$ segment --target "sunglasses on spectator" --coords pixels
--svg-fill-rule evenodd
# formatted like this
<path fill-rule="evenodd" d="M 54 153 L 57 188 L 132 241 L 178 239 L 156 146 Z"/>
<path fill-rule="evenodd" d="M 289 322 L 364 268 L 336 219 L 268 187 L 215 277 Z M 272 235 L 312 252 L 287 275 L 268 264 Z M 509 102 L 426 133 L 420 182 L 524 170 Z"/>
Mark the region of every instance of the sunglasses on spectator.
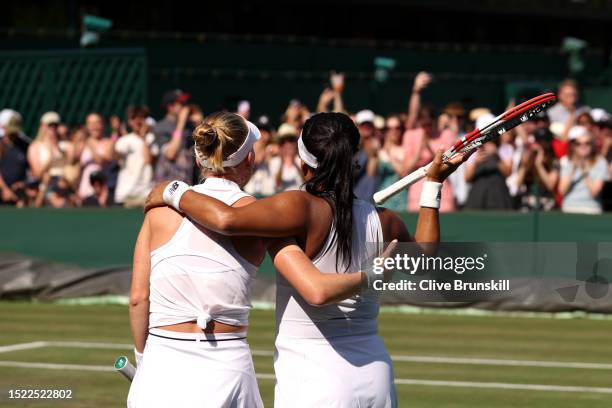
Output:
<path fill-rule="evenodd" d="M 577 141 L 573 143 L 577 146 L 590 146 L 591 144 L 591 142 L 587 141 L 579 142 Z"/>
<path fill-rule="evenodd" d="M 389 130 L 401 130 L 401 126 L 387 126 L 386 129 Z"/>

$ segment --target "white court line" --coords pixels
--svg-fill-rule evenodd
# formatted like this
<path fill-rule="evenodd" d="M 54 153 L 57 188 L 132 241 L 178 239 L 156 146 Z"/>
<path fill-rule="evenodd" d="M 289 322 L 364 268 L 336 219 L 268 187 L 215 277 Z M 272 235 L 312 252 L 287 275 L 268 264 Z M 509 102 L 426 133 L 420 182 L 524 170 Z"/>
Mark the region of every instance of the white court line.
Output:
<path fill-rule="evenodd" d="M 46 347 L 49 343 L 45 341 L 35 341 L 37 342 L 32 342 L 15 344 L 3 346 L 0 346 L 0 353 L 3 353 L 15 351 L 30 349 Z"/>
<path fill-rule="evenodd" d="M 443 386 L 450 387 L 475 388 L 501 389 L 516 390 L 543 391 L 570 392 L 599 393 L 612 394 L 612 388 L 598 387 L 570 386 L 553 385 L 531 384 L 521 384 L 486 382 L 450 381 L 430 380 L 408 379 L 396 379 L 395 384 L 400 385 Z M 115 371 L 114 367 L 95 365 L 56 364 L 33 362 L 0 361 L 0 366 L 22 368 L 30 368 L 64 370 L 78 370 L 87 371 L 110 372 Z M 273 374 L 266 373 L 256 374 L 257 379 L 272 380 L 276 379 Z"/>
<path fill-rule="evenodd" d="M 508 383 L 486 382 L 449 381 L 431 380 L 405 379 L 396 379 L 394 383 L 401 385 L 413 385 L 436 386 L 475 388 L 503 389 L 516 390 L 545 391 L 572 392 L 603 393 L 608 394 L 612 394 L 612 388 L 598 387 L 572 386 L 549 385 L 535 384 L 520 384 Z"/>
<path fill-rule="evenodd" d="M 485 365 L 502 366 L 517 366 L 536 367 L 559 368 L 601 369 L 608 370 L 612 370 L 612 364 L 600 363 L 572 362 L 549 361 L 529 360 L 517 360 L 495 359 L 473 358 L 440 357 L 430 356 L 418 356 L 396 355 L 390 355 L 393 361 L 415 362 L 453 364 Z"/>
<path fill-rule="evenodd" d="M 111 372 L 116 370 L 111 366 L 91 365 L 69 364 L 54 364 L 50 363 L 30 362 L 6 361 L 0 361 L 0 366 L 8 367 L 27 368 L 49 369 L 64 370 L 73 370 L 94 371 L 98 371 Z"/>
<path fill-rule="evenodd" d="M 104 349 L 115 349 L 130 350 L 134 348 L 133 344 L 110 343 L 85 342 L 75 341 L 49 341 L 47 343 L 49 347 L 81 348 Z"/>
<path fill-rule="evenodd" d="M 391 359 L 395 362 L 416 362 L 440 364 L 455 364 L 478 365 L 507 366 L 545 367 L 548 368 L 568 368 L 595 369 L 612 370 L 612 364 L 600 363 L 574 362 L 547 361 L 531 360 L 488 359 L 482 358 L 441 357 L 431 356 L 391 355 Z M 273 356 L 274 352 L 263 350 L 252 350 L 253 356 Z"/>
<path fill-rule="evenodd" d="M 441 364 L 487 365 L 494 366 L 513 366 L 532 367 L 555 368 L 595 369 L 606 370 L 612 370 L 612 364 L 606 363 L 573 362 L 551 361 L 498 359 L 476 358 L 450 357 L 426 356 L 394 355 L 390 355 L 393 361 Z M 39 341 L 37 342 L 23 343 L 4 346 L 0 347 L 0 353 L 45 347 L 87 348 L 92 349 L 107 349 L 130 350 L 134 348 L 132 344 L 113 343 L 72 341 Z M 273 356 L 275 352 L 267 350 L 252 350 L 253 356 Z"/>

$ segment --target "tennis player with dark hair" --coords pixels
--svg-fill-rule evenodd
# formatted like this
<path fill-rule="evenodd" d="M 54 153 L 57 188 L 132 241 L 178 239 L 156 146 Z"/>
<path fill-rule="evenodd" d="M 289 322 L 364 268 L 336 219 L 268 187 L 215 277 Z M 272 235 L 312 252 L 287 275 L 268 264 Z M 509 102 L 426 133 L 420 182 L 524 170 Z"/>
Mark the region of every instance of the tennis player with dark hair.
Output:
<path fill-rule="evenodd" d="M 130 316 L 138 367 L 128 398 L 128 407 L 233 407 L 254 408 L 262 406 L 246 336 L 252 280 L 263 258 L 267 246 L 271 246 L 283 262 L 277 264 L 279 271 L 296 289 L 302 298 L 316 306 L 356 295 L 374 276 L 361 273 L 339 275 L 319 272 L 299 247 L 282 242 L 271 243 L 260 237 L 227 237 L 200 227 L 187 217 L 168 207 L 159 207 L 147 213 L 136 244 L 130 304 Z M 251 176 L 254 163 L 253 145 L 259 137 L 259 130 L 252 124 L 234 113 L 217 113 L 207 117 L 194 131 L 195 155 L 206 179 L 192 189 L 236 209 L 256 200 L 241 190 Z"/>
<path fill-rule="evenodd" d="M 158 185 L 149 196 L 147 208 L 168 204 L 183 212 L 196 222 L 209 229 L 233 237 L 246 235 L 273 238 L 288 237 L 294 240 L 320 271 L 332 271 L 339 276 L 359 269 L 363 263 L 380 253 L 383 243 L 396 239 L 401 242 L 435 243 L 439 241 L 439 200 L 442 183 L 466 158 L 459 156 L 446 163 L 442 163 L 442 152 L 438 152 L 428 173 L 421 197 L 421 207 L 415 235 L 411 237 L 401 219 L 390 210 L 376 208 L 373 204 L 353 198 L 354 156 L 359 146 L 359 132 L 348 116 L 340 113 L 319 113 L 307 120 L 298 143 L 305 183 L 302 191 L 286 192 L 239 207 L 233 207 L 180 183 L 178 189 L 173 187 L 176 182 Z M 277 326 L 275 368 L 276 376 L 275 407 L 397 407 L 391 360 L 381 338 L 377 335 L 378 293 L 370 290 L 343 301 L 321 307 L 312 306 L 281 273 L 277 278 Z M 291 249 L 282 253 L 271 252 L 276 267 L 281 269 L 294 263 Z"/>

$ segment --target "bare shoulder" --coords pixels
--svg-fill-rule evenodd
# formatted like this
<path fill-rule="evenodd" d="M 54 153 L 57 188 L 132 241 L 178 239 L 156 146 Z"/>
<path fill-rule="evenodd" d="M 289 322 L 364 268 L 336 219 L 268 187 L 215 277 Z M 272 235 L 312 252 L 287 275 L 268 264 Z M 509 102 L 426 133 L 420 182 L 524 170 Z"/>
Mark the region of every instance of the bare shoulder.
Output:
<path fill-rule="evenodd" d="M 385 241 L 389 241 L 396 239 L 401 242 L 406 242 L 412 240 L 408 231 L 408 230 L 400 216 L 396 213 L 386 208 L 381 207 L 377 207 L 377 210 L 383 231 Z"/>
<path fill-rule="evenodd" d="M 257 200 L 255 197 L 251 196 L 247 196 L 245 197 L 244 197 L 235 202 L 232 206 L 235 207 L 242 207 L 248 205 L 257 201 Z"/>
<path fill-rule="evenodd" d="M 268 201 L 276 207 L 283 207 L 289 209 L 302 210 L 308 207 L 312 201 L 313 196 L 306 192 L 298 190 L 288 191 L 279 193 L 273 196 L 265 198 L 259 201 L 263 203 Z"/>
<path fill-rule="evenodd" d="M 173 208 L 168 206 L 161 206 L 153 208 L 147 212 L 147 215 L 151 220 L 160 219 L 164 217 L 175 217 L 182 218 L 181 214 Z"/>
<path fill-rule="evenodd" d="M 153 208 L 148 211 L 145 218 L 145 222 L 148 222 L 153 233 L 158 232 L 162 233 L 165 231 L 176 231 L 184 216 L 172 208 L 167 206 Z"/>

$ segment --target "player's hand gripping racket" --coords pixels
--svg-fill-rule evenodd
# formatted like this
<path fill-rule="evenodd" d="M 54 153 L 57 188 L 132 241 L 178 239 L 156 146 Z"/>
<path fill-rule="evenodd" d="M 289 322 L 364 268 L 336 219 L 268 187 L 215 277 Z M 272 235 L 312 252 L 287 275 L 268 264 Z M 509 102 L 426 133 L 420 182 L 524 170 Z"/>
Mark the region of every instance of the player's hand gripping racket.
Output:
<path fill-rule="evenodd" d="M 495 118 L 492 122 L 481 129 L 476 129 L 463 137 L 444 153 L 443 160 L 447 161 L 459 154 L 464 154 L 473 150 L 485 143 L 498 137 L 502 134 L 534 117 L 534 116 L 548 107 L 557 99 L 553 93 L 546 93 L 529 100 L 507 111 Z M 378 204 L 384 203 L 389 198 L 425 177 L 432 163 L 429 163 L 384 189 L 377 192 L 373 195 L 374 201 Z"/>

